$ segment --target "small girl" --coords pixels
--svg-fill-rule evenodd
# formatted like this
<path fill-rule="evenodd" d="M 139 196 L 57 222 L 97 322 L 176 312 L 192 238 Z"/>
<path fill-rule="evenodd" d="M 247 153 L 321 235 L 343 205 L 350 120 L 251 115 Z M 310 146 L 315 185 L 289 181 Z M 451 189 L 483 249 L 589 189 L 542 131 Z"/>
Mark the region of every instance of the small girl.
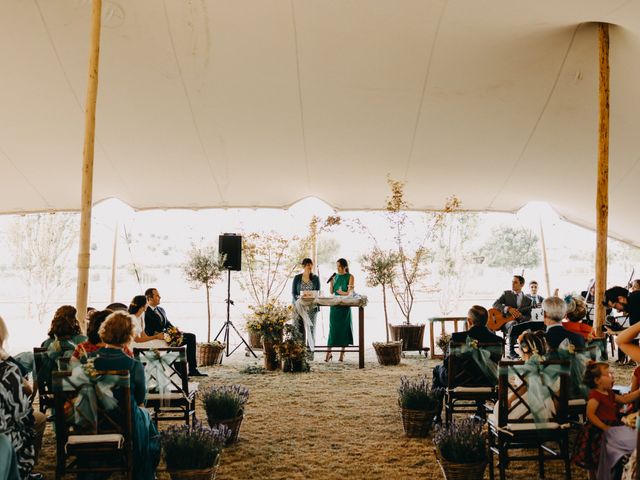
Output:
<path fill-rule="evenodd" d="M 618 404 L 630 403 L 640 397 L 640 390 L 624 395 L 617 395 L 612 390 L 614 379 L 607 363 L 599 362 L 589 362 L 585 370 L 584 382 L 590 389 L 586 411 L 587 421 L 577 438 L 572 461 L 577 465 L 588 470 L 591 478 L 595 478 L 599 460 L 602 441 L 602 434 L 612 426 L 621 425 L 618 415 L 619 408 Z"/>

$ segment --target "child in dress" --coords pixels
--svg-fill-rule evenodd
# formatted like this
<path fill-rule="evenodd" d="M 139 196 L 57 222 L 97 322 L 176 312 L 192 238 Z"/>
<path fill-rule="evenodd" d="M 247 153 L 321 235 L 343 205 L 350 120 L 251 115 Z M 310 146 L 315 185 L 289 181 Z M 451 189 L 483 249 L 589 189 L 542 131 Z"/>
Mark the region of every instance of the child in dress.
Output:
<path fill-rule="evenodd" d="M 628 403 L 640 398 L 640 389 L 625 395 L 617 395 L 612 390 L 614 379 L 607 363 L 599 362 L 589 362 L 586 368 L 584 382 L 590 389 L 586 411 L 587 421 L 577 438 L 573 461 L 577 465 L 588 470 L 591 478 L 595 478 L 599 460 L 602 441 L 602 434 L 612 426 L 621 425 L 619 418 L 619 404 Z"/>

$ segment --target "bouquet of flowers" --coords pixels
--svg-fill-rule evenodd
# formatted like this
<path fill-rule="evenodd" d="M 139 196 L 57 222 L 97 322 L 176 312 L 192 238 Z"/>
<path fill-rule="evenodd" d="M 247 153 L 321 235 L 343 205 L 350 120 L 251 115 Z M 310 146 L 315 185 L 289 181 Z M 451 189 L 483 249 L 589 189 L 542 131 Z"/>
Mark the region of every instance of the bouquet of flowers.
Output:
<path fill-rule="evenodd" d="M 250 306 L 251 313 L 247 315 L 247 321 L 246 328 L 248 331 L 262 336 L 264 340 L 277 343 L 281 342 L 285 323 L 291 319 L 292 313 L 292 306 L 283 304 L 273 300 L 265 304 L 257 306 Z"/>
<path fill-rule="evenodd" d="M 170 347 L 180 347 L 183 343 L 183 334 L 177 328 L 172 326 L 167 329 L 164 334 L 164 338 L 167 343 Z"/>
<path fill-rule="evenodd" d="M 449 344 L 451 340 L 451 335 L 447 334 L 448 333 L 443 333 L 437 340 L 436 344 L 442 351 L 442 352 L 446 354 L 448 349 Z"/>
<path fill-rule="evenodd" d="M 307 348 L 301 335 L 296 328 L 291 325 L 285 325 L 285 340 L 275 345 L 275 350 L 279 357 L 284 363 L 283 371 L 288 372 L 302 371 L 305 372 L 309 371 L 310 369 L 307 359 Z"/>

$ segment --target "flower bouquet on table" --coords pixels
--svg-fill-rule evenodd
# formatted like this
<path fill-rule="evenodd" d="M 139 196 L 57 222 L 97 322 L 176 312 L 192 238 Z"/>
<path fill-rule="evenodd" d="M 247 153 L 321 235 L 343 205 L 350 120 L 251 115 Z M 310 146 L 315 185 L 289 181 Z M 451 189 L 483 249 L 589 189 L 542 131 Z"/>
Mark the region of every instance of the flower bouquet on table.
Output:
<path fill-rule="evenodd" d="M 176 327 L 172 326 L 167 329 L 164 334 L 164 338 L 167 343 L 170 347 L 178 347 L 183 345 L 183 335 L 181 331 Z"/>

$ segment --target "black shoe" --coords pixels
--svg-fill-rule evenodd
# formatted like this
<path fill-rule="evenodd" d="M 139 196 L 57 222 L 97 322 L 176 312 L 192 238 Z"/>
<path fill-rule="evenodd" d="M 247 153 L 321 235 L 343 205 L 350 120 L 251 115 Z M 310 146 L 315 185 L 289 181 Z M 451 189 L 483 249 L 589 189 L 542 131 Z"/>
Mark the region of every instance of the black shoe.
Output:
<path fill-rule="evenodd" d="M 44 478 L 44 476 L 42 474 L 38 473 L 30 473 L 27 478 L 29 480 L 43 480 Z"/>
<path fill-rule="evenodd" d="M 520 358 L 517 354 L 516 352 L 510 352 L 508 356 L 509 359 L 512 360 L 520 360 Z"/>
<path fill-rule="evenodd" d="M 194 370 L 189 372 L 188 376 L 193 377 L 206 377 L 209 375 L 206 373 L 201 372 L 197 369 Z"/>

